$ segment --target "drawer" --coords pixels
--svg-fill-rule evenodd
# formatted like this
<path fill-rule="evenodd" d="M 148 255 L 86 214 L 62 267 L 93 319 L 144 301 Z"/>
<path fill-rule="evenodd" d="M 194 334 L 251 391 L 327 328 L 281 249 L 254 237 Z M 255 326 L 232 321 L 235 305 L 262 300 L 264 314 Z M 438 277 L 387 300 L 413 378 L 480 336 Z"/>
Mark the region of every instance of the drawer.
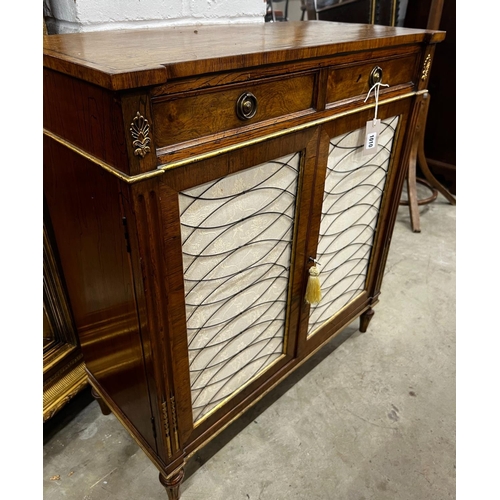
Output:
<path fill-rule="evenodd" d="M 391 91 L 391 88 L 402 85 L 413 85 L 416 80 L 417 65 L 419 53 L 417 52 L 410 55 L 382 61 L 375 59 L 369 62 L 364 61 L 360 63 L 340 68 L 333 68 L 329 71 L 328 76 L 326 100 L 327 105 L 339 101 L 352 98 L 366 97 L 370 87 L 370 75 L 373 69 L 379 66 L 382 70 L 382 83 L 390 84 L 389 88 L 382 87 L 380 91 L 386 93 Z"/>
<path fill-rule="evenodd" d="M 153 99 L 153 117 L 155 142 L 157 149 L 231 130 L 269 120 L 286 119 L 287 115 L 306 111 L 312 108 L 315 76 L 311 73 L 288 78 L 275 79 L 261 83 L 250 82 L 244 85 L 228 86 L 199 93 L 177 95 Z"/>

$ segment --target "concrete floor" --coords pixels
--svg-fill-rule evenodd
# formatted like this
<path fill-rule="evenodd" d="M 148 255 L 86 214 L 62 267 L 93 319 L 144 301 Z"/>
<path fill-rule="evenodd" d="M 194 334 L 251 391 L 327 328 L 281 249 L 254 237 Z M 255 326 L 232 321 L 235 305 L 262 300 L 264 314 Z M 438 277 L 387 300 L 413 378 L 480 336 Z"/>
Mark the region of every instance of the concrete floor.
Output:
<path fill-rule="evenodd" d="M 380 299 L 367 334 L 358 333 L 356 322 L 247 413 L 191 459 L 181 491 L 181 500 L 442 500 L 455 498 L 455 209 L 440 196 L 437 201 L 421 208 L 422 233 L 411 233 L 407 207 L 400 207 Z M 48 500 L 98 500 L 167 499 L 156 469 L 113 415 L 103 416 L 97 404 L 85 392 L 44 427 L 44 498 Z"/>

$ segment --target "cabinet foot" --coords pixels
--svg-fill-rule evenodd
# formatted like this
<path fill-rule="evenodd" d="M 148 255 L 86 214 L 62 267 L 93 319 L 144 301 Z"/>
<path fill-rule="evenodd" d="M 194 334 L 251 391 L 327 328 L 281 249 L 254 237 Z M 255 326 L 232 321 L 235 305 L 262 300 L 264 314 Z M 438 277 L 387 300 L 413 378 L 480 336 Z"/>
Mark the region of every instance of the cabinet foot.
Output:
<path fill-rule="evenodd" d="M 180 496 L 180 486 L 184 477 L 185 472 L 182 467 L 173 477 L 167 478 L 160 472 L 159 478 L 160 482 L 165 488 L 167 492 L 168 498 L 170 500 L 179 500 Z"/>
<path fill-rule="evenodd" d="M 91 392 L 92 395 L 99 405 L 102 413 L 104 415 L 108 415 L 112 412 L 111 411 L 107 405 L 97 392 L 92 387 Z"/>
<path fill-rule="evenodd" d="M 369 308 L 368 310 L 363 313 L 360 317 L 360 329 L 359 327 L 360 332 L 365 333 L 371 320 L 375 313 L 373 309 Z"/>

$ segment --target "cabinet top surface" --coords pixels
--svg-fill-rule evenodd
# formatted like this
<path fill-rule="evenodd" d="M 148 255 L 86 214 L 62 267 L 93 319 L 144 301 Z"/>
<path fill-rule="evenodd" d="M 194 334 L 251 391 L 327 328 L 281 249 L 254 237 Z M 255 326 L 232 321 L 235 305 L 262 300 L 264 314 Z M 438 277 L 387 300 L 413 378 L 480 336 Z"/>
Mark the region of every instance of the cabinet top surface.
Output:
<path fill-rule="evenodd" d="M 425 42 L 436 43 L 444 39 L 444 32 L 364 24 L 340 23 L 320 21 L 274 23 L 190 26 L 80 33 L 44 36 L 44 66 L 113 90 L 118 90 L 165 83 L 169 79 L 243 68 L 294 61 L 343 53 Z"/>

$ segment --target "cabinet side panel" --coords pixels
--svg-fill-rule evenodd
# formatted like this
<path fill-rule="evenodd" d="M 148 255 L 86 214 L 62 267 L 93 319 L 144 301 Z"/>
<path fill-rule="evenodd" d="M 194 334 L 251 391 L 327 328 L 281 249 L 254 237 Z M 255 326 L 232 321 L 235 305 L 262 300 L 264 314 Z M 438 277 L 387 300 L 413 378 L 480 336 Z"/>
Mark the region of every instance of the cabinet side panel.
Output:
<path fill-rule="evenodd" d="M 102 388 L 154 450 L 157 450 L 152 428 L 149 395 L 143 356 L 141 337 L 136 308 L 131 270 L 120 205 L 120 181 L 95 165 L 49 138 L 44 137 L 44 194 L 50 215 L 70 303 L 87 368 Z"/>
<path fill-rule="evenodd" d="M 44 68 L 43 79 L 44 94 L 43 111 L 43 118 L 44 128 L 128 174 L 129 172 L 127 150 L 120 102 L 116 95 L 99 87 L 51 70 Z"/>

